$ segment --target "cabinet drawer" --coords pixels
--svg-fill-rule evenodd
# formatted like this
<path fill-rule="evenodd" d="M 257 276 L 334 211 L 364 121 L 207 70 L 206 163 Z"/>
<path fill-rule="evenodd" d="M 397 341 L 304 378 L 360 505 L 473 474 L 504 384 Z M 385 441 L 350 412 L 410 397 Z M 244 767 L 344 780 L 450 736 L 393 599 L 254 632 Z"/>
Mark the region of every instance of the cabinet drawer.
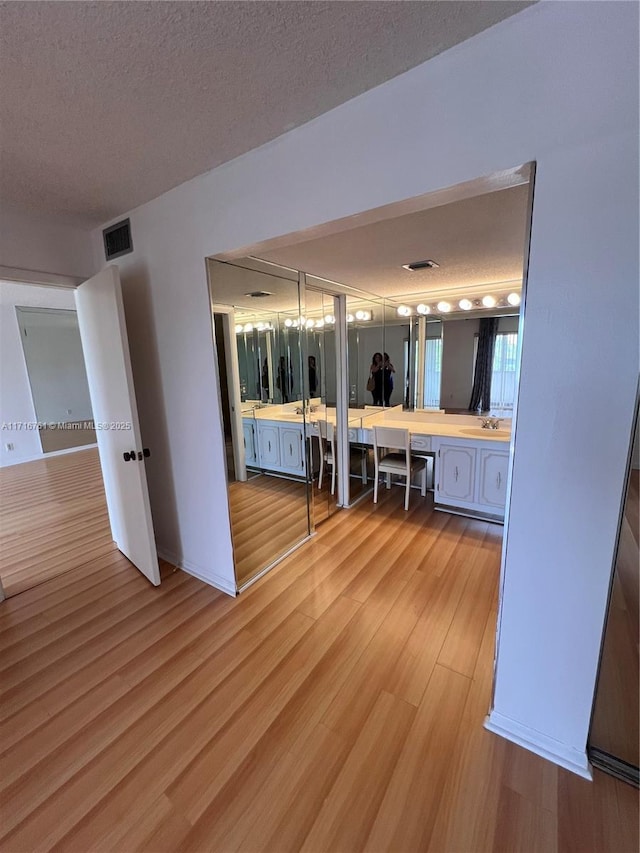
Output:
<path fill-rule="evenodd" d="M 431 436 L 427 435 L 411 435 L 411 449 L 414 450 L 431 451 Z"/>

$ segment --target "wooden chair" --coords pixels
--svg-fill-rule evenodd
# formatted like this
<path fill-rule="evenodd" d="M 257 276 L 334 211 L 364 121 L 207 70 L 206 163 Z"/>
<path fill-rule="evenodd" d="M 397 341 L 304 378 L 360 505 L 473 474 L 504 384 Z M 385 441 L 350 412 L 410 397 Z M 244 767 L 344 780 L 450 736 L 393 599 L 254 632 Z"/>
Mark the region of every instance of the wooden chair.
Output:
<path fill-rule="evenodd" d="M 335 461 L 336 457 L 335 446 L 335 428 L 333 423 L 321 419 L 318 421 L 319 431 L 320 457 L 320 464 L 318 482 L 318 488 L 321 490 L 325 463 L 331 467 L 331 495 L 335 494 L 336 474 L 336 468 Z"/>
<path fill-rule="evenodd" d="M 426 497 L 427 477 L 427 467 L 424 458 L 412 457 L 410 449 L 410 438 L 409 431 L 405 429 L 387 427 L 373 426 L 375 475 L 374 486 L 374 503 L 377 503 L 379 478 L 381 473 L 386 473 L 386 486 L 388 490 L 391 486 L 391 475 L 396 474 L 405 478 L 405 497 L 404 508 L 406 512 L 409 507 L 409 499 L 412 474 L 418 471 L 422 471 L 421 484 L 421 495 Z"/>

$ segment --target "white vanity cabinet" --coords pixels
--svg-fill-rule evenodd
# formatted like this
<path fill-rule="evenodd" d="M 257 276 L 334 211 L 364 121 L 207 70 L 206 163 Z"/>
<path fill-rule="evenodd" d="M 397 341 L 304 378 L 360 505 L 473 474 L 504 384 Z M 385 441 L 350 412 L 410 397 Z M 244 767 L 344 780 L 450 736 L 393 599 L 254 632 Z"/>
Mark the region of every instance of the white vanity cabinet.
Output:
<path fill-rule="evenodd" d="M 508 467 L 508 453 L 501 449 L 486 449 L 482 448 L 479 452 L 478 470 L 479 476 L 478 496 L 480 504 L 497 508 L 504 514 L 506 498 L 506 486 Z"/>
<path fill-rule="evenodd" d="M 253 418 L 243 418 L 243 435 L 245 454 L 245 461 L 248 466 L 256 466 L 258 459 L 256 444 L 256 424 Z"/>
<path fill-rule="evenodd" d="M 305 473 L 305 459 L 303 429 L 302 425 L 279 426 L 280 442 L 280 460 L 281 470 L 285 472 L 301 476 Z"/>
<path fill-rule="evenodd" d="M 294 423 L 270 421 L 263 419 L 257 421 L 257 456 L 256 463 L 261 469 L 298 476 L 304 476 L 306 472 L 306 460 L 303 425 Z"/>
<path fill-rule="evenodd" d="M 506 486 L 509 452 L 505 442 L 475 441 L 449 438 L 443 439 L 434 438 L 434 449 L 436 453 L 435 500 L 436 508 L 451 510 L 474 516 L 484 517 L 499 521 L 503 521 L 506 496 Z"/>
<path fill-rule="evenodd" d="M 258 446 L 259 464 L 261 468 L 274 469 L 279 469 L 280 465 L 280 444 L 279 425 L 265 421 L 259 421 L 257 425 L 258 433 Z"/>

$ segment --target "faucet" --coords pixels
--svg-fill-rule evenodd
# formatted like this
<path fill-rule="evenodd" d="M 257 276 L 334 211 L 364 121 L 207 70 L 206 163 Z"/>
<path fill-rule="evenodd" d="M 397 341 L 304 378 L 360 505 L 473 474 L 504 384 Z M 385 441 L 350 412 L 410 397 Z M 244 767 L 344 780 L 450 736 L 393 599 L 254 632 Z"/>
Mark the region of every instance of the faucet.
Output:
<path fill-rule="evenodd" d="M 481 428 L 486 429 L 491 429 L 495 430 L 499 429 L 501 418 L 492 418 L 480 418 L 481 424 Z"/>

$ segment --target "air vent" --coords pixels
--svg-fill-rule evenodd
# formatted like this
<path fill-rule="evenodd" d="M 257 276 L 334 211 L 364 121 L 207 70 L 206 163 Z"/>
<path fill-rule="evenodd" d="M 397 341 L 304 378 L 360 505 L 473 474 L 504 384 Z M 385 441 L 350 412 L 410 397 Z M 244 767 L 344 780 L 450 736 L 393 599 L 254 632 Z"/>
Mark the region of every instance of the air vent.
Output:
<path fill-rule="evenodd" d="M 133 248 L 130 225 L 130 221 L 127 217 L 127 219 L 110 226 L 103 230 L 103 235 L 106 260 L 110 260 L 126 254 L 132 252 Z"/>
<path fill-rule="evenodd" d="M 270 292 L 260 290 L 243 294 L 248 297 L 257 298 L 264 298 L 274 295 Z"/>
<path fill-rule="evenodd" d="M 439 268 L 439 264 L 433 260 L 427 259 L 429 260 L 425 260 L 402 265 L 402 269 L 403 268 L 410 271 L 416 271 L 426 269 L 430 269 Z"/>

